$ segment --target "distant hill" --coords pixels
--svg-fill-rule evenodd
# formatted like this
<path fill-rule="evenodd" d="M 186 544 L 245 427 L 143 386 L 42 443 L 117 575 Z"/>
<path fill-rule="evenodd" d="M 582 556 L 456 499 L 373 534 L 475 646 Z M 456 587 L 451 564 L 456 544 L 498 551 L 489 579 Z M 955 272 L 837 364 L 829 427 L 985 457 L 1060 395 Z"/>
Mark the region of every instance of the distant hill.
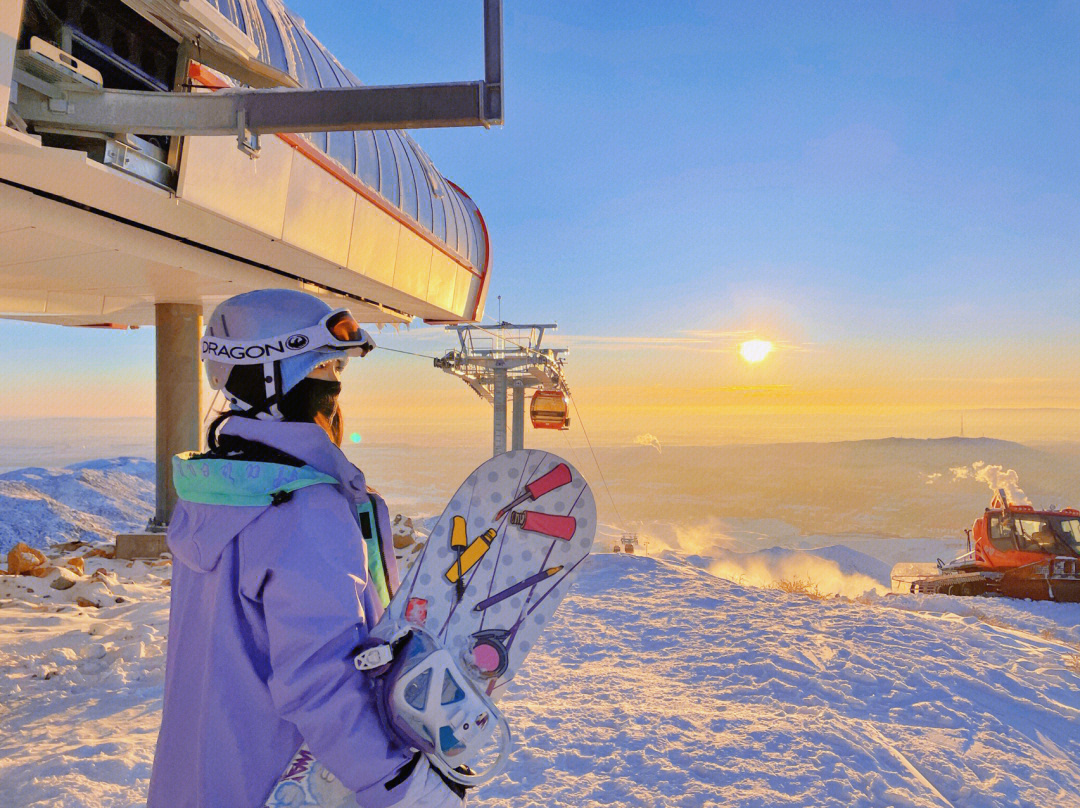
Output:
<path fill-rule="evenodd" d="M 626 520 L 678 521 L 692 514 L 703 517 L 779 518 L 805 533 L 866 533 L 907 537 L 956 535 L 968 527 L 989 503 L 993 491 L 986 482 L 974 479 L 976 463 L 1015 471 L 1019 485 L 1036 505 L 1080 505 L 1080 447 L 1036 448 L 1000 439 L 959 437 L 939 439 L 894 438 L 826 443 L 754 444 L 707 447 L 665 447 L 661 454 L 649 446 L 600 450 L 607 478 Z M 966 469 L 966 478 L 951 469 Z"/>
<path fill-rule="evenodd" d="M 130 456 L 72 464 L 65 468 L 24 468 L 0 474 L 0 555 L 20 541 L 42 549 L 49 544 L 72 540 L 93 541 L 113 540 L 115 532 L 142 529 L 153 512 L 154 503 L 155 465 L 149 460 Z"/>

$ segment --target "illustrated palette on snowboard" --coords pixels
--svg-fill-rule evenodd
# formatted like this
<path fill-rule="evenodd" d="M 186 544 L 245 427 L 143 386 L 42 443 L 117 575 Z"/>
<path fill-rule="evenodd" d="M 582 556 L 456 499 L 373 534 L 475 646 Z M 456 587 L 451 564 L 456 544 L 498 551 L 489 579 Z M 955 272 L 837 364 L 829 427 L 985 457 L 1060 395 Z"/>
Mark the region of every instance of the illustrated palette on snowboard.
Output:
<path fill-rule="evenodd" d="M 479 691 L 496 700 L 507 683 L 511 681 L 558 605 L 591 548 L 596 527 L 595 501 L 585 480 L 569 463 L 550 453 L 537 450 L 520 450 L 493 457 L 475 470 L 459 488 L 433 528 L 425 546 L 400 585 L 371 636 L 389 640 L 406 627 L 420 627 L 444 647 Z M 351 805 L 352 796 L 302 747 L 265 806 L 271 808 L 290 806 L 318 806 L 322 808 Z"/>

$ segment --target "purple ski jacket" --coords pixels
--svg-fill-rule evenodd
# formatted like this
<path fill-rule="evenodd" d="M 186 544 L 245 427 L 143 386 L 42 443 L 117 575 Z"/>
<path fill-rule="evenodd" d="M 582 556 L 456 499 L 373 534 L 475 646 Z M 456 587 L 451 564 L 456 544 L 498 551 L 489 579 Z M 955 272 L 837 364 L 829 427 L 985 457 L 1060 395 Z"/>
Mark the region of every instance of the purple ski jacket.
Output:
<path fill-rule="evenodd" d="M 270 463 L 176 458 L 173 475 L 181 496 L 169 526 L 168 542 L 174 561 L 163 713 L 149 791 L 148 808 L 254 808 L 262 805 L 302 742 L 343 784 L 356 791 L 360 807 L 381 808 L 399 801 L 409 781 L 388 789 L 384 785 L 414 753 L 391 742 L 382 726 L 368 681 L 352 667 L 352 653 L 384 611 L 354 508 L 369 497 L 364 476 L 316 424 L 261 421 L 236 417 L 226 420 L 220 430 L 284 451 L 307 465 L 302 468 Z M 388 579 L 397 584 L 391 533 L 384 503 L 375 509 Z M 273 506 L 269 494 L 291 490 L 291 498 Z"/>

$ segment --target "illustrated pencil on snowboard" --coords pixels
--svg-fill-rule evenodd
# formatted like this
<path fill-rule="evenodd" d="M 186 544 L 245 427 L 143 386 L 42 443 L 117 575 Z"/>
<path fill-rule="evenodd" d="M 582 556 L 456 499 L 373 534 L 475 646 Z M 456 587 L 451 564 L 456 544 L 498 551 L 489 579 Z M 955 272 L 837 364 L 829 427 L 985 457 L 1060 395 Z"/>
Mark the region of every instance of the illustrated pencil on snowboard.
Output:
<path fill-rule="evenodd" d="M 493 457 L 475 470 L 458 489 L 432 529 L 426 544 L 399 586 L 354 665 L 374 682 L 377 706 L 389 731 L 404 745 L 418 749 L 450 779 L 471 787 L 485 782 L 503 770 L 511 749 L 511 730 L 495 702 L 521 666 L 591 550 L 596 527 L 595 501 L 585 479 L 565 460 L 540 450 L 519 450 Z M 266 808 L 355 806 L 353 795 L 302 746 L 265 804 Z M 476 773 L 466 767 L 495 757 Z"/>

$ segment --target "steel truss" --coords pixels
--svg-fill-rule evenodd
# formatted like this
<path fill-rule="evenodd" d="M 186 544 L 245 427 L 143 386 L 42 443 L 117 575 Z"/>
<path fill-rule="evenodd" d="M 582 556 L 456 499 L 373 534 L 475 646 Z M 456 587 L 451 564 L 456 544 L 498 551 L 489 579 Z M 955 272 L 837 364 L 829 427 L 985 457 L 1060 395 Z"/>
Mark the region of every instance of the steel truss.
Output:
<path fill-rule="evenodd" d="M 557 329 L 557 324 L 516 324 L 502 322 L 491 326 L 453 325 L 446 328 L 457 332 L 459 347 L 434 360 L 434 366 L 462 379 L 479 397 L 493 404 L 493 456 L 506 452 L 506 417 L 507 389 L 511 390 L 513 399 L 512 449 L 523 449 L 524 421 L 524 390 L 531 388 L 558 390 L 569 397 L 569 390 L 563 370 L 569 349 L 542 347 L 545 331 Z"/>

